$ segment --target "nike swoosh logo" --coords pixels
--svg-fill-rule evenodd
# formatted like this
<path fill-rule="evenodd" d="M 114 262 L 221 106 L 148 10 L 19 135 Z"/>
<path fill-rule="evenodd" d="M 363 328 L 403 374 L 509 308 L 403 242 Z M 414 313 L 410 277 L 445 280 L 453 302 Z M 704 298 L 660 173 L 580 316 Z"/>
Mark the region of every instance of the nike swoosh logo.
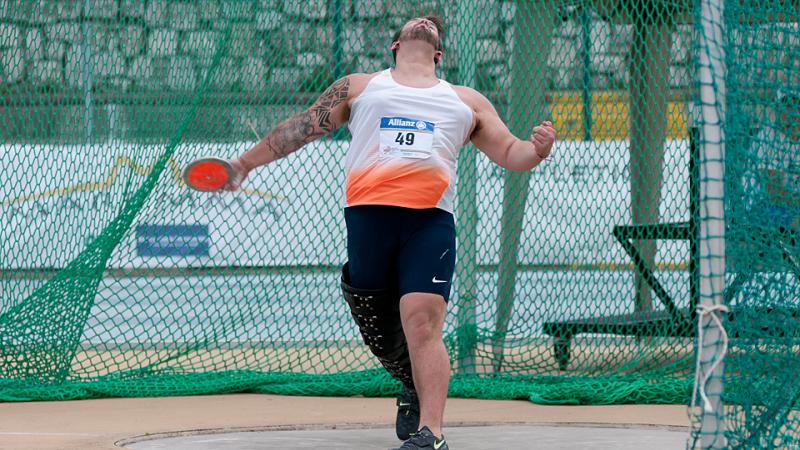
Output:
<path fill-rule="evenodd" d="M 438 280 L 435 275 L 432 279 L 432 282 L 435 283 L 447 283 L 447 280 Z"/>
<path fill-rule="evenodd" d="M 445 444 L 445 440 L 442 440 L 438 442 L 434 442 L 433 445 L 434 450 L 438 450 L 439 449 Z"/>

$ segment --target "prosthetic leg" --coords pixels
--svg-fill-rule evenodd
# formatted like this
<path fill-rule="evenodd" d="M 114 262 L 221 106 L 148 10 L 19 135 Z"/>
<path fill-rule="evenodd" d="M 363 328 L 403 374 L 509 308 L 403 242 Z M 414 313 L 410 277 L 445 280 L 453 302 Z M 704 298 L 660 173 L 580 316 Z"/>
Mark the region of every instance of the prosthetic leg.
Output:
<path fill-rule="evenodd" d="M 418 430 L 420 415 L 419 401 L 413 384 L 411 362 L 399 312 L 399 299 L 395 290 L 365 290 L 355 288 L 349 285 L 348 267 L 345 263 L 342 273 L 341 286 L 345 299 L 350 307 L 352 316 L 358 326 L 365 343 L 392 377 L 402 382 L 403 386 L 397 401 L 396 434 L 400 440 L 405 440 Z"/>
<path fill-rule="evenodd" d="M 351 314 L 359 328 L 362 337 L 365 343 L 392 377 L 400 381 L 406 386 L 413 389 L 413 383 L 411 363 L 399 313 L 399 300 L 394 290 L 367 290 L 355 288 L 349 285 L 348 265 L 344 265 L 342 275 L 341 286 L 345 299 L 351 309 Z"/>

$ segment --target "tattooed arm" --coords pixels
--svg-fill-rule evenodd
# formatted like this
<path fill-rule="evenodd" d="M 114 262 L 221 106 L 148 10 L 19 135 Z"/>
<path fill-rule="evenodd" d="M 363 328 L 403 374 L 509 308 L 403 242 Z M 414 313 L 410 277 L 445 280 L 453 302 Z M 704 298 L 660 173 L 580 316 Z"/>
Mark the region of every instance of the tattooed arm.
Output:
<path fill-rule="evenodd" d="M 231 162 L 237 172 L 237 179 L 227 189 L 236 189 L 241 182 L 251 170 L 279 159 L 297 150 L 306 144 L 325 135 L 338 128 L 348 120 L 350 111 L 350 100 L 354 99 L 363 89 L 366 82 L 363 73 L 344 77 L 338 80 L 325 90 L 321 96 L 307 109 L 292 116 L 278 125 L 265 137 L 248 151 Z"/>

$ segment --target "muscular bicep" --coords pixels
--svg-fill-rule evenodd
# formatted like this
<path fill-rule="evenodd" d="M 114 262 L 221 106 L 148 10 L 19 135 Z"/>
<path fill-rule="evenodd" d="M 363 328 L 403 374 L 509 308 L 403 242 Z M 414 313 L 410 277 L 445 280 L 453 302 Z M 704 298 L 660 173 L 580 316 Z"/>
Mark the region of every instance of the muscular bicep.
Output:
<path fill-rule="evenodd" d="M 477 104 L 476 113 L 477 123 L 471 137 L 472 143 L 496 164 L 507 168 L 508 154 L 512 146 L 517 139 L 510 131 L 506 125 L 502 120 L 493 106 L 485 98 Z"/>
<path fill-rule="evenodd" d="M 351 89 L 349 77 L 345 77 L 338 80 L 328 87 L 307 111 L 312 116 L 313 124 L 320 136 L 337 129 L 347 121 L 349 116 L 349 112 L 348 101 Z"/>
<path fill-rule="evenodd" d="M 347 121 L 349 114 L 348 100 L 350 93 L 350 77 L 343 77 L 335 82 L 324 91 L 321 95 L 309 108 L 294 115 L 287 122 L 295 122 L 304 142 L 307 143 L 325 135 L 338 128 Z"/>

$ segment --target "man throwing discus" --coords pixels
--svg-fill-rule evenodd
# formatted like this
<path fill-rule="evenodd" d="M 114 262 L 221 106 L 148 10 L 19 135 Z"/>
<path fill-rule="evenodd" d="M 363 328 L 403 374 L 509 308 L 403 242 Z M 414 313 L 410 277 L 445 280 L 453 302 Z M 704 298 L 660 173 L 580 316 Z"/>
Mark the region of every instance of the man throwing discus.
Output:
<path fill-rule="evenodd" d="M 229 162 L 235 173 L 224 189 L 236 190 L 251 170 L 281 158 L 347 123 L 352 136 L 345 162 L 346 174 L 343 204 L 348 236 L 348 262 L 343 268 L 341 282 L 342 292 L 365 342 L 387 371 L 403 385 L 398 404 L 396 431 L 403 443 L 400 450 L 449 449 L 441 431 L 451 366 L 442 333 L 455 262 L 455 230 L 453 212 L 455 195 L 457 150 L 470 141 L 496 164 L 511 171 L 529 171 L 549 156 L 557 133 L 550 122 L 541 122 L 527 139 L 517 139 L 509 130 L 487 98 L 471 88 L 453 85 L 436 77 L 435 68 L 443 56 L 440 37 L 444 27 L 439 19 L 430 15 L 409 20 L 394 37 L 390 46 L 396 67 L 371 74 L 355 73 L 335 81 L 310 107 L 279 124 L 247 152 Z"/>

